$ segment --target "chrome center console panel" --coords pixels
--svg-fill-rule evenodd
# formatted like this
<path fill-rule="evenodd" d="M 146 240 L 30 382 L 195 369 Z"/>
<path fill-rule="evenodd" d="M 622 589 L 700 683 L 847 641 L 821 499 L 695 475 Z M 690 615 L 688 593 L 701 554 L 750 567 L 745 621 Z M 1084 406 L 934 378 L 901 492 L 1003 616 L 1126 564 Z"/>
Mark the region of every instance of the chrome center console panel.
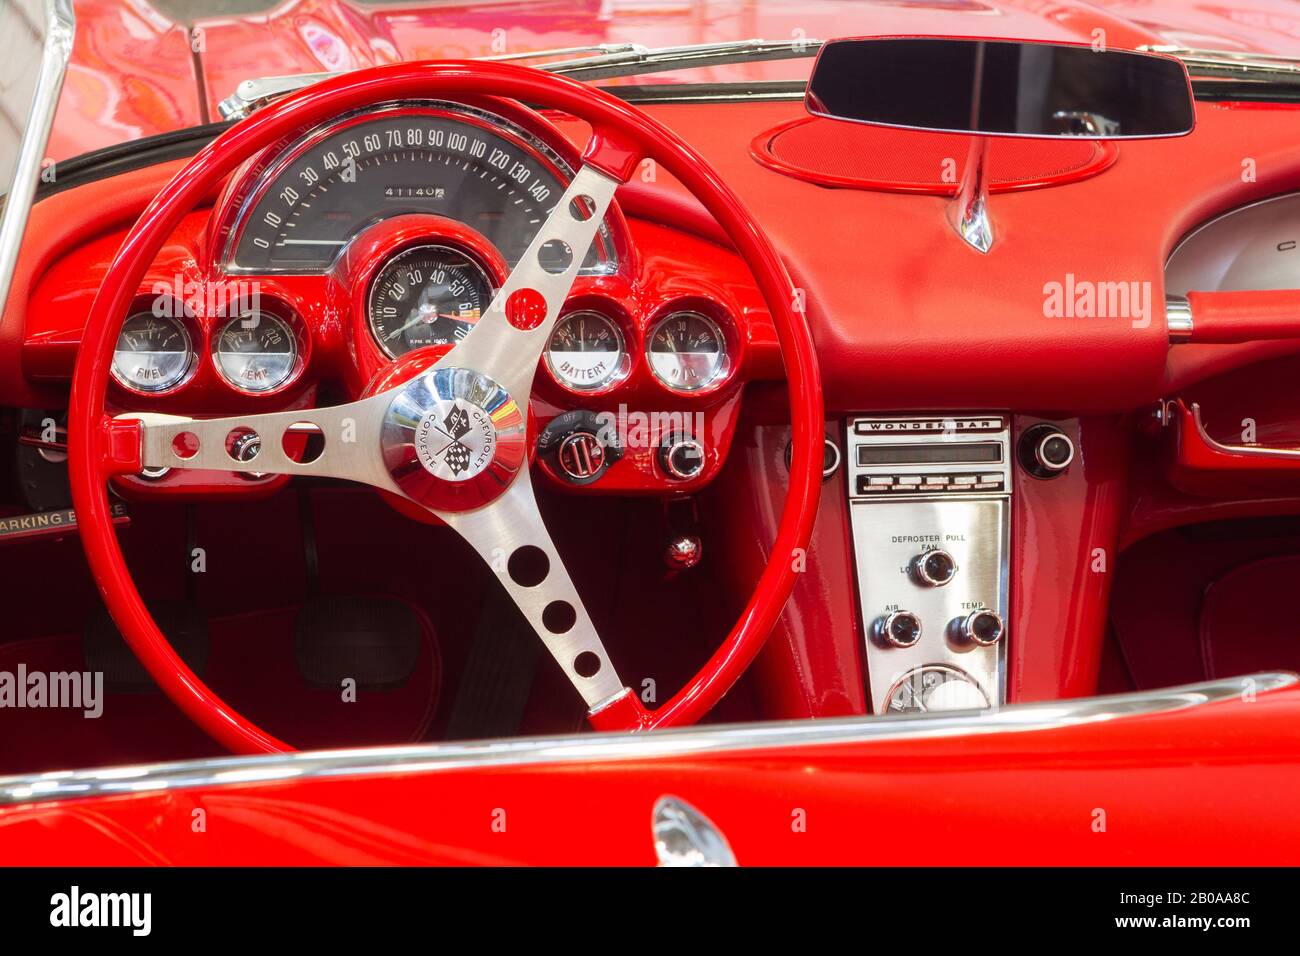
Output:
<path fill-rule="evenodd" d="M 849 418 L 845 432 L 849 507 L 871 709 L 877 714 L 984 708 L 1005 702 L 1011 500 L 1011 459 L 1009 416 L 995 413 L 960 416 L 878 416 Z"/>

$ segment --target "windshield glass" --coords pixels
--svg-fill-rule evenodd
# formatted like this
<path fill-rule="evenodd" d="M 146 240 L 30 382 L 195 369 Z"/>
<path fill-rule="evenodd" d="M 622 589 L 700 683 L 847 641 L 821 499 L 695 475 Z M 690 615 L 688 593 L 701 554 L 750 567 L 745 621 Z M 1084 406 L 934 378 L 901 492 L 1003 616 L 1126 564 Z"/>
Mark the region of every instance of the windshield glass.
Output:
<path fill-rule="evenodd" d="M 1160 45 L 1300 57 L 1300 24 L 1294 0 L 1251 0 L 1252 17 L 1243 17 L 1232 1 L 1214 7 L 1177 0 L 1095 0 L 1076 4 L 1070 17 L 1060 17 L 1059 4 L 1004 0 L 278 0 L 78 0 L 79 36 L 49 150 L 52 158 L 63 159 L 144 137 L 219 121 L 219 105 L 246 79 L 343 71 L 401 61 L 490 57 L 549 50 L 632 44 L 651 49 L 734 42 L 756 38 L 795 45 L 812 40 L 874 35 L 993 36 L 1090 43 L 1099 29 L 1116 48 Z M 698 65 L 682 70 L 651 68 L 637 74 L 596 80 L 602 86 L 807 81 L 812 59 L 793 57 Z"/>

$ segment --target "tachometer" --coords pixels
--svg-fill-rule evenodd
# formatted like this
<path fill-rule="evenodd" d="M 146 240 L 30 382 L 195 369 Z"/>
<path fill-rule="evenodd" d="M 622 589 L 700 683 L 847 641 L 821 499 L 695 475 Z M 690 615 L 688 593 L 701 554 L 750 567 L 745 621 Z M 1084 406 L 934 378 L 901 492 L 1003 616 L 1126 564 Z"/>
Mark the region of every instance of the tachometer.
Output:
<path fill-rule="evenodd" d="M 368 321 L 376 342 L 391 359 L 423 346 L 454 344 L 464 337 L 490 303 L 493 292 L 489 278 L 482 268 L 467 255 L 449 246 L 430 244 L 407 249 L 387 262 L 374 278 L 368 302 Z"/>
<path fill-rule="evenodd" d="M 502 118 L 459 105 L 390 107 L 344 119 L 306 137 L 281 157 L 272 157 L 262 175 L 248 190 L 251 199 L 232 232 L 232 247 L 227 249 L 228 268 L 234 272 L 318 272 L 326 270 L 353 236 L 374 222 L 397 215 L 417 213 L 435 214 L 469 225 L 488 239 L 512 268 L 564 192 L 568 169 L 542 142 Z M 608 232 L 605 226 L 583 265 L 586 272 L 612 272 Z"/>
<path fill-rule="evenodd" d="M 135 391 L 151 393 L 165 391 L 179 385 L 188 375 L 195 363 L 190 336 L 185 327 L 177 318 L 166 316 L 159 317 L 150 312 L 141 312 L 127 317 L 119 334 L 111 368 L 113 376 L 120 384 Z"/>

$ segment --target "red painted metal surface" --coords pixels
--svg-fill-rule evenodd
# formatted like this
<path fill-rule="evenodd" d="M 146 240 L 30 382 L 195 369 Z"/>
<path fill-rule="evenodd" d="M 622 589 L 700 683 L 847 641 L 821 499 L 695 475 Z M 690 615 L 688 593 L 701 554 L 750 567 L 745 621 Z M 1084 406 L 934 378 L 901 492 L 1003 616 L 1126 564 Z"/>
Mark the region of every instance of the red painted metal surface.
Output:
<path fill-rule="evenodd" d="M 1053 730 L 668 757 L 647 756 L 514 767 L 229 785 L 0 809 L 0 833 L 8 861 L 17 864 L 535 864 L 652 865 L 655 861 L 650 821 L 654 802 L 667 793 L 683 798 L 707 815 L 726 837 L 741 865 L 1290 865 L 1295 863 L 1295 824 L 1292 803 L 1279 797 L 1300 787 L 1294 728 L 1300 720 L 1300 692 L 1290 689 L 1168 714 L 1126 718 Z M 206 810 L 207 833 L 193 832 L 195 809 Z M 1206 825 L 1206 807 L 1216 808 L 1212 825 Z"/>
<path fill-rule="evenodd" d="M 757 162 L 786 175 L 822 186 L 955 196 L 963 173 L 961 163 L 969 149 L 968 137 L 956 134 L 927 134 L 918 138 L 916 131 L 843 123 L 811 115 L 783 123 L 754 137 L 749 150 Z M 990 146 L 990 194 L 1068 184 L 1100 174 L 1115 162 L 1120 152 L 1113 142 L 1028 141 L 993 137 Z"/>
<path fill-rule="evenodd" d="M 505 95 L 565 110 L 585 118 L 618 144 L 633 142 L 678 178 L 712 213 L 748 263 L 776 323 L 786 361 L 795 449 L 790 487 L 771 559 L 732 632 L 694 680 L 650 716 L 629 721 L 625 726 L 661 726 L 698 721 L 737 680 L 761 647 L 797 578 L 791 558 L 809 539 L 819 491 L 822 410 L 816 357 L 806 323 L 781 262 L 755 222 L 728 189 L 684 141 L 629 106 L 572 81 L 513 66 L 447 63 L 392 67 L 343 77 L 279 101 L 211 143 L 160 193 L 128 235 L 95 301 L 77 362 L 69 414 L 69 466 L 74 498 L 82 524 L 82 542 L 114 620 L 156 681 L 188 715 L 224 744 L 239 751 L 281 751 L 288 745 L 269 736 L 216 697 L 180 659 L 153 622 L 126 568 L 108 516 L 102 436 L 105 425 L 104 399 L 117 327 L 155 255 L 181 220 L 233 170 L 265 146 L 307 125 L 367 104 L 402 95 Z"/>

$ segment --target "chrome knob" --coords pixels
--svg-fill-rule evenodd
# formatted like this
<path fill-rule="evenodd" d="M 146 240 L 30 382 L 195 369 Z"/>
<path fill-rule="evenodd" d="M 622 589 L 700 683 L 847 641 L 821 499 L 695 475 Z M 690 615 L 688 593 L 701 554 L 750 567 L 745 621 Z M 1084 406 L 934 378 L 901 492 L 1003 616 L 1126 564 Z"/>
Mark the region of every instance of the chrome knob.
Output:
<path fill-rule="evenodd" d="M 902 648 L 911 647 L 919 641 L 922 633 L 922 625 L 918 616 L 910 611 L 900 610 L 888 614 L 878 623 L 878 633 L 882 640 L 893 646 Z"/>
<path fill-rule="evenodd" d="M 978 609 L 966 616 L 961 622 L 959 630 L 963 640 L 982 646 L 992 646 L 1000 640 L 1004 632 L 1004 622 L 999 614 L 989 609 Z"/>
<path fill-rule="evenodd" d="M 572 481 L 585 483 L 595 479 L 605 469 L 605 448 L 598 436 L 587 431 L 575 431 L 562 440 L 556 454 L 556 460 L 561 471 Z"/>
<path fill-rule="evenodd" d="M 930 587 L 940 587 L 950 583 L 958 569 L 955 560 L 949 552 L 941 549 L 935 549 L 918 555 L 912 562 L 911 568 L 912 574 L 917 583 Z"/>
<path fill-rule="evenodd" d="M 664 554 L 665 563 L 671 570 L 684 570 L 692 568 L 699 564 L 702 557 L 702 541 L 698 535 L 684 534 L 675 537 L 669 541 Z"/>
<path fill-rule="evenodd" d="M 660 447 L 659 458 L 661 467 L 672 478 L 683 481 L 697 477 L 703 472 L 705 465 L 705 450 L 702 442 L 693 437 L 673 436 Z"/>
<path fill-rule="evenodd" d="M 1075 458 L 1075 445 L 1069 436 L 1060 428 L 1050 423 L 1040 423 L 1027 428 L 1019 440 L 1017 455 L 1023 468 L 1034 477 L 1040 479 L 1056 478 L 1067 470 Z"/>

